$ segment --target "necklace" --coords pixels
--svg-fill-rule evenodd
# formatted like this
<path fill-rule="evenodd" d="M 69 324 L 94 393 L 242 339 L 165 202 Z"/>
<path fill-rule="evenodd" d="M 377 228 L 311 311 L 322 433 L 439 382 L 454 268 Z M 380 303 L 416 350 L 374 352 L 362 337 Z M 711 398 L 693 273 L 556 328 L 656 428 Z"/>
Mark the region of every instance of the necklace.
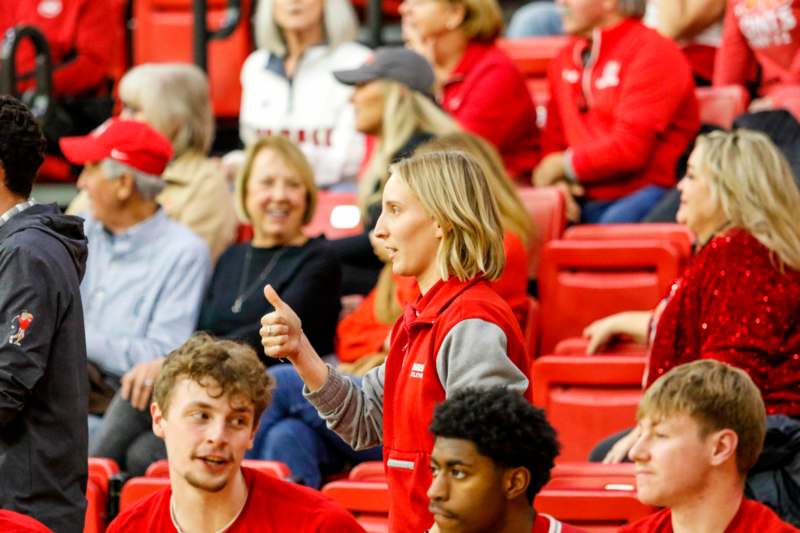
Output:
<path fill-rule="evenodd" d="M 230 309 L 235 314 L 240 314 L 243 302 L 250 297 L 254 290 L 258 288 L 275 267 L 278 261 L 285 253 L 289 247 L 285 247 L 275 253 L 256 279 L 245 289 L 246 280 L 249 273 L 252 256 L 252 246 L 247 247 L 245 262 L 245 268 L 242 274 L 237 292 L 237 296 L 233 304 Z"/>
<path fill-rule="evenodd" d="M 221 528 L 216 531 L 216 533 L 223 533 L 229 529 L 239 517 L 242 513 L 246 505 L 249 494 L 246 486 L 245 488 L 245 497 L 242 506 L 233 518 Z M 187 533 L 178 523 L 174 507 L 174 493 L 170 497 L 170 517 L 174 527 L 178 533 Z"/>

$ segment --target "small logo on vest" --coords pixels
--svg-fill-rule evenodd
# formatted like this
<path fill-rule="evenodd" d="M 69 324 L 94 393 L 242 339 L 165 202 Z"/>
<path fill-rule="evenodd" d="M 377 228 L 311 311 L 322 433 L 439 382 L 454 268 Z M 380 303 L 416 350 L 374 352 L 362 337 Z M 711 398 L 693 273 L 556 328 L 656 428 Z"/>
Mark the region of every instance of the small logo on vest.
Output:
<path fill-rule="evenodd" d="M 619 78 L 620 64 L 615 61 L 609 61 L 604 68 L 601 77 L 595 81 L 595 86 L 599 89 L 603 89 L 618 86 L 620 82 Z"/>
<path fill-rule="evenodd" d="M 411 370 L 410 375 L 411 378 L 416 378 L 420 379 L 424 377 L 423 376 L 425 365 L 421 363 L 414 363 Z"/>
<path fill-rule="evenodd" d="M 32 314 L 27 311 L 23 311 L 23 312 L 15 316 L 12 320 L 10 329 L 12 333 L 9 337 L 8 342 L 15 345 L 20 346 L 22 341 L 25 337 L 29 327 L 34 317 Z"/>

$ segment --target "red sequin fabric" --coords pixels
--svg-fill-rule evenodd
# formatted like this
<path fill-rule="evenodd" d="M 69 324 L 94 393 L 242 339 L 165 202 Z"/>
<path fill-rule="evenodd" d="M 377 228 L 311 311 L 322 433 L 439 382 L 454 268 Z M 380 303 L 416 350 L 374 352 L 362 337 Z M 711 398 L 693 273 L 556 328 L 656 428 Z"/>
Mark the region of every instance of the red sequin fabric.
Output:
<path fill-rule="evenodd" d="M 783 273 L 778 269 L 770 251 L 746 231 L 734 228 L 712 239 L 694 258 L 681 277 L 674 284 L 661 313 L 657 318 L 646 379 L 647 386 L 675 366 L 701 358 L 716 359 L 743 369 L 749 374 L 762 393 L 768 413 L 800 416 L 800 273 L 785 267 Z"/>

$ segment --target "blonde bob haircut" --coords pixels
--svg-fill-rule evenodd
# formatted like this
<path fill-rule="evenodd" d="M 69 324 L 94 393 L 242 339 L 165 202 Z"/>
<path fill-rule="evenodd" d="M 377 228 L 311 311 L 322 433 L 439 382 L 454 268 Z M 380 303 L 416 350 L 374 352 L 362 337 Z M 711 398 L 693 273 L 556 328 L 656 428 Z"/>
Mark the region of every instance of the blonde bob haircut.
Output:
<path fill-rule="evenodd" d="M 193 151 L 206 154 L 210 148 L 214 137 L 214 119 L 210 100 L 208 80 L 204 72 L 197 66 L 186 63 L 160 63 L 158 64 L 142 64 L 131 69 L 122 77 L 119 87 L 119 96 L 124 106 L 143 113 L 145 121 L 162 134 L 171 142 L 176 158 L 187 152 Z"/>
<path fill-rule="evenodd" d="M 344 43 L 355 41 L 358 34 L 358 21 L 353 7 L 349 0 L 319 0 L 324 2 L 322 20 L 323 29 L 327 44 L 333 49 Z M 278 26 L 274 18 L 274 10 L 275 0 L 260 0 L 254 16 L 254 27 L 255 39 L 257 47 L 281 57 L 285 56 L 287 52 L 286 42 L 282 30 Z"/>
<path fill-rule="evenodd" d="M 504 229 L 513 233 L 526 245 L 530 242 L 532 231 L 532 225 L 530 215 L 519 197 L 513 184 L 506 171 L 499 153 L 489 142 L 474 134 L 466 132 L 459 132 L 445 135 L 427 142 L 416 150 L 417 154 L 439 151 L 460 150 L 468 154 L 481 166 L 496 200 L 502 225 Z"/>
<path fill-rule="evenodd" d="M 443 0 L 454 6 L 462 6 L 464 11 L 463 19 L 459 27 L 461 31 L 470 41 L 489 42 L 495 41 L 503 32 L 504 24 L 502 11 L 497 0 Z"/>
<path fill-rule="evenodd" d="M 245 160 L 236 178 L 234 196 L 235 206 L 240 219 L 247 222 L 252 220 L 246 208 L 247 188 L 255 158 L 262 150 L 272 150 L 295 172 L 302 182 L 306 190 L 306 207 L 302 220 L 303 225 L 307 224 L 312 218 L 315 211 L 317 199 L 317 189 L 313 171 L 306 157 L 297 145 L 288 138 L 281 136 L 263 136 L 247 147 L 245 151 Z"/>
<path fill-rule="evenodd" d="M 703 359 L 675 367 L 655 381 L 644 394 L 637 411 L 637 421 L 647 418 L 656 422 L 681 414 L 687 415 L 698 423 L 700 430 L 700 438 L 704 438 L 711 433 L 725 429 L 733 430 L 738 436 L 736 460 L 738 470 L 743 477 L 756 462 L 763 446 L 766 429 L 766 412 L 761 393 L 745 371 L 715 360 Z"/>
<path fill-rule="evenodd" d="M 779 150 L 764 133 L 742 129 L 729 132 L 717 131 L 698 137 L 695 150 L 699 150 L 701 168 L 709 177 L 711 194 L 719 200 L 726 215 L 731 224 L 747 231 L 770 251 L 779 261 L 778 268 L 782 270 L 784 265 L 794 270 L 800 270 L 800 219 L 797 215 L 797 210 L 800 205 L 800 194 L 789 165 Z"/>
<path fill-rule="evenodd" d="M 381 83 L 383 88 L 384 102 L 380 140 L 376 147 L 358 186 L 359 205 L 364 213 L 372 202 L 379 202 L 385 182 L 388 178 L 388 168 L 395 156 L 416 132 L 424 132 L 437 136 L 459 131 L 459 127 L 455 121 L 433 101 L 421 93 L 413 90 L 401 83 L 393 80 L 381 79 L 372 83 Z"/>
<path fill-rule="evenodd" d="M 445 281 L 452 275 L 462 282 L 480 275 L 489 280 L 495 280 L 502 274 L 505 263 L 503 240 L 503 231 L 495 199 L 482 169 L 469 155 L 460 151 L 447 151 L 416 155 L 392 165 L 389 171 L 404 181 L 442 230 L 443 236 L 438 248 L 436 260 L 440 276 Z"/>

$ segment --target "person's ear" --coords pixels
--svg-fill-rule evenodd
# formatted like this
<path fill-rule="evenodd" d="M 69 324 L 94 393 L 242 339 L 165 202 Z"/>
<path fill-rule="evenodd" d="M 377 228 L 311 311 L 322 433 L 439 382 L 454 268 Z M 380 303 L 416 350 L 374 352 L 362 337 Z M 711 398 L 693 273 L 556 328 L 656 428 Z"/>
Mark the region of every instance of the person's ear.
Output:
<path fill-rule="evenodd" d="M 709 450 L 710 454 L 709 461 L 711 466 L 718 466 L 722 465 L 733 458 L 734 462 L 736 461 L 736 454 L 738 446 L 738 436 L 736 432 L 730 429 L 724 429 L 713 433 L 708 437 L 710 446 Z"/>
<path fill-rule="evenodd" d="M 247 449 L 249 450 L 253 448 L 254 442 L 255 437 L 260 423 L 260 420 L 256 420 L 254 423 L 249 437 Z"/>
<path fill-rule="evenodd" d="M 524 467 L 507 468 L 503 476 L 503 490 L 507 500 L 512 500 L 522 495 L 524 496 L 531 481 L 531 475 L 529 470 Z"/>
<path fill-rule="evenodd" d="M 125 172 L 124 174 L 117 178 L 118 185 L 116 194 L 117 198 L 121 203 L 129 199 L 130 199 L 136 189 L 136 184 L 133 175 Z"/>
<path fill-rule="evenodd" d="M 152 420 L 152 429 L 154 434 L 163 440 L 165 437 L 164 427 L 166 420 L 157 403 L 155 401 L 151 403 L 150 409 Z"/>
<path fill-rule="evenodd" d="M 464 4 L 460 3 L 450 3 L 448 7 L 448 12 L 445 18 L 445 27 L 449 30 L 454 30 L 461 26 L 466 17 L 466 8 Z"/>

